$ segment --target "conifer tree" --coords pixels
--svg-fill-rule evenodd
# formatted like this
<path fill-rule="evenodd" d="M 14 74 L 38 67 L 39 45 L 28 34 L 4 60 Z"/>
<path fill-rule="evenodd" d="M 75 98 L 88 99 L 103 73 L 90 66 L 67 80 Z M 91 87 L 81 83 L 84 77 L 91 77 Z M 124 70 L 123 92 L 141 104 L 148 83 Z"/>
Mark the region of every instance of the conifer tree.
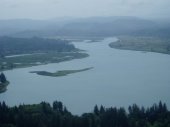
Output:
<path fill-rule="evenodd" d="M 0 76 L 0 80 L 3 84 L 4 83 L 6 82 L 6 78 L 3 72 L 2 74 L 1 72 Z"/>

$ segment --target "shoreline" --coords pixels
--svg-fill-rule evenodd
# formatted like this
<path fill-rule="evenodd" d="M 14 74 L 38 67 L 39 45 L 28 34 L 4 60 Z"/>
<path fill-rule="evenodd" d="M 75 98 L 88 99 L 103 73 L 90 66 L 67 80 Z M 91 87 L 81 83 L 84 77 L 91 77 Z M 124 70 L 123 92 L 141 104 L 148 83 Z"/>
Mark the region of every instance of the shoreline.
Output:
<path fill-rule="evenodd" d="M 148 37 L 137 37 L 131 36 L 127 36 L 125 37 L 118 37 L 119 40 L 118 41 L 109 43 L 109 47 L 112 48 L 118 49 L 121 50 L 127 50 L 136 51 L 147 52 L 145 53 L 149 52 L 165 54 L 170 55 L 170 39 L 165 40 L 165 39 L 160 38 Z"/>
<path fill-rule="evenodd" d="M 80 59 L 84 58 L 89 57 L 89 54 L 80 52 L 71 52 L 65 53 L 49 52 L 51 53 L 41 54 L 33 54 L 24 56 L 10 57 L 4 59 L 0 59 L 0 71 L 4 71 L 16 69 L 21 68 L 25 68 L 35 66 L 44 65 L 52 63 L 57 63 L 64 62 L 76 59 Z"/>
<path fill-rule="evenodd" d="M 7 89 L 8 84 L 9 86 L 9 81 L 4 82 L 6 83 L 0 83 L 0 94 L 6 91 Z"/>

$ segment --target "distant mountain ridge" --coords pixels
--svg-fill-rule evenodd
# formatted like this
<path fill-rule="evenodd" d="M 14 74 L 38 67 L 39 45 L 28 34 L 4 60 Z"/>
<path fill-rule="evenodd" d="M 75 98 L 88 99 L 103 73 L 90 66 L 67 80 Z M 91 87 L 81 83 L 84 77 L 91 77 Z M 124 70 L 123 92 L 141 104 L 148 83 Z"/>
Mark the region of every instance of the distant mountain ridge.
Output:
<path fill-rule="evenodd" d="M 156 26 L 156 25 L 154 22 L 137 18 L 135 17 L 109 17 L 104 18 L 100 17 L 96 17 L 98 18 L 92 18 L 79 21 L 68 24 L 61 29 L 59 30 L 57 34 L 62 35 L 62 34 L 75 35 L 79 35 L 77 34 L 88 36 L 92 35 L 93 36 L 112 36 L 121 34 L 125 34 L 130 33 L 136 30 L 141 30 L 147 28 L 152 28 Z"/>
<path fill-rule="evenodd" d="M 7 35 L 7 36 L 22 37 L 30 37 L 37 36 L 42 37 L 47 36 L 109 36 L 122 35 L 133 34 L 135 35 L 140 34 L 149 35 L 160 34 L 161 32 L 166 33 L 167 31 L 169 36 L 170 28 L 166 25 L 161 25 L 153 21 L 139 18 L 135 17 L 125 16 L 114 16 L 112 17 L 102 17 L 80 18 L 63 19 L 43 20 L 31 20 L 27 19 L 17 20 L 0 20 L 0 36 Z"/>

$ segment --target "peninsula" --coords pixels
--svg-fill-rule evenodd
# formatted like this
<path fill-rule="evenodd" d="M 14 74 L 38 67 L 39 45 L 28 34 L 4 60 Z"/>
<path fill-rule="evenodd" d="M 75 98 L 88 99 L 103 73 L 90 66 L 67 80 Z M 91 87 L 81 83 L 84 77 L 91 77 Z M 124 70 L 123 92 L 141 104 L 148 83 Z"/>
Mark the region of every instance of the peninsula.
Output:
<path fill-rule="evenodd" d="M 143 36 L 121 36 L 117 38 L 119 39 L 119 40 L 115 42 L 110 43 L 109 46 L 112 48 L 126 50 L 142 51 L 147 52 L 153 52 L 166 54 L 170 54 L 170 39 L 168 38 L 155 37 Z"/>
<path fill-rule="evenodd" d="M 37 37 L 29 38 L 24 38 L 4 37 L 0 37 L 0 71 L 10 70 L 11 69 L 28 67 L 33 66 L 42 65 L 50 63 L 57 63 L 70 60 L 84 58 L 89 56 L 87 53 L 83 52 L 79 49 L 78 49 L 72 44 L 68 40 L 54 39 L 46 39 Z"/>

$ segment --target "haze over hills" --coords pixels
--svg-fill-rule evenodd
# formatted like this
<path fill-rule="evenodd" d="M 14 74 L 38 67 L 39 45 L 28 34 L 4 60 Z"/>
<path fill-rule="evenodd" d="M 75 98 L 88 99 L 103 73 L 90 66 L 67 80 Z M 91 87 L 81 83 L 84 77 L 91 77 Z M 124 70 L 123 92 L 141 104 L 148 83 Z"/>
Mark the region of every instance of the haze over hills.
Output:
<path fill-rule="evenodd" d="M 60 30 L 59 30 L 58 34 L 65 34 L 72 35 L 76 35 L 78 34 L 84 36 L 82 35 L 91 36 L 89 35 L 98 36 L 96 35 L 103 36 L 110 36 L 114 35 L 118 33 L 125 33 L 130 30 L 130 31 L 134 29 L 140 29 L 140 27 L 144 27 L 144 26 L 148 27 L 151 24 L 153 24 L 149 21 L 147 21 L 133 17 L 108 17 L 104 18 L 102 17 L 99 17 L 95 18 L 91 18 L 78 21 L 68 24 Z"/>
<path fill-rule="evenodd" d="M 62 18 L 60 19 L 42 20 L 18 19 L 14 20 L 0 20 L 0 36 L 4 36 L 25 37 L 40 36 L 38 37 L 47 36 L 105 36 L 125 35 L 130 34 L 139 35 L 137 34 L 144 35 L 154 35 L 158 36 L 159 35 L 168 36 L 170 32 L 170 28 L 168 24 L 163 23 L 159 23 L 155 21 L 148 20 L 135 17 L 127 16 L 114 16 L 112 17 L 102 17 L 80 18 Z"/>
<path fill-rule="evenodd" d="M 66 23 L 66 19 L 60 20 L 40 20 L 24 19 L 13 19 L 9 20 L 0 20 L 0 35 L 2 36 L 6 35 L 5 36 L 18 34 L 28 32 L 29 34 L 29 31 L 34 32 L 34 31 L 39 32 L 42 30 L 45 31 L 47 29 L 51 29 L 55 27 L 55 29 L 57 29 L 62 26 Z"/>
<path fill-rule="evenodd" d="M 168 88 L 170 88 L 170 39 L 170 0 L 0 0 L 0 127 L 170 127 L 170 93 Z M 65 106 L 68 106 L 68 110 Z"/>

